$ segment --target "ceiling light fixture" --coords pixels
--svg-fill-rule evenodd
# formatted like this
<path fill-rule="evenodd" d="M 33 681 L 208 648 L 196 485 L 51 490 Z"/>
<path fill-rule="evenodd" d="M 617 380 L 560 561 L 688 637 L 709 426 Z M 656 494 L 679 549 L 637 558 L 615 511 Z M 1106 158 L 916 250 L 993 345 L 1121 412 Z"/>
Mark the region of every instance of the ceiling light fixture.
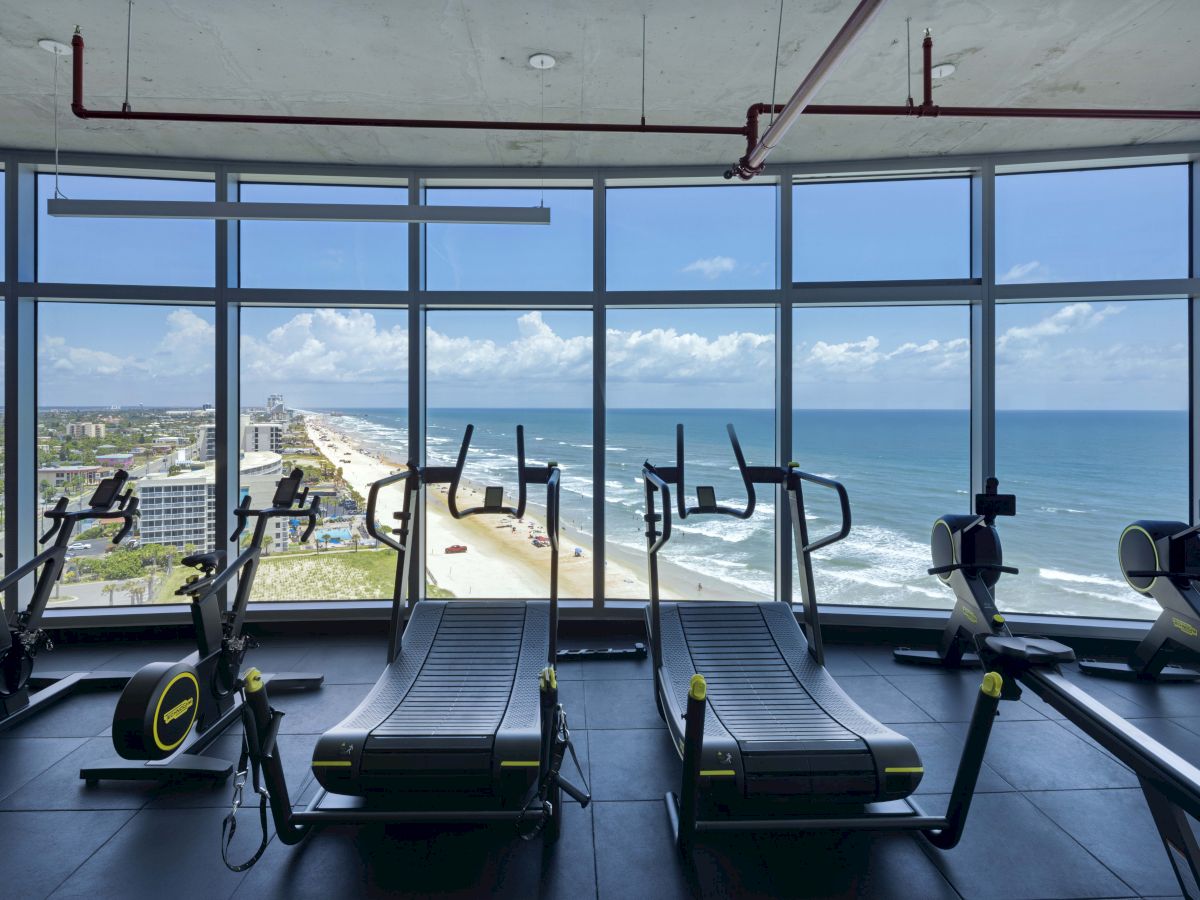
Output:
<path fill-rule="evenodd" d="M 50 215 L 60 217 L 304 221 L 421 223 L 454 224 L 519 224 L 550 225 L 550 208 L 542 207 L 433 206 L 346 204 L 197 201 L 76 200 L 63 198 L 47 200 L 47 210 Z"/>
<path fill-rule="evenodd" d="M 554 68 L 557 62 L 555 57 L 547 53 L 541 52 L 532 54 L 528 59 L 528 63 L 532 68 L 540 70 L 548 70 Z"/>
<path fill-rule="evenodd" d="M 61 56 L 66 56 L 71 54 L 71 49 L 67 44 L 48 38 L 42 38 L 37 41 L 37 46 L 48 52 Z"/>
<path fill-rule="evenodd" d="M 942 79 L 950 77 L 956 70 L 956 65 L 947 62 L 933 66 L 930 73 L 932 78 L 937 79 Z"/>

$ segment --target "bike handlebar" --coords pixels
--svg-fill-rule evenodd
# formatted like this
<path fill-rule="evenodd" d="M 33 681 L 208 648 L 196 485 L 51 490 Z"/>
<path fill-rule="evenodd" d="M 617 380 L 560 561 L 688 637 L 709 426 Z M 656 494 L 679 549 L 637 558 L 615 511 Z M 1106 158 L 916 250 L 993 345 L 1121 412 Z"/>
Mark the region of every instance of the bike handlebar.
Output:
<path fill-rule="evenodd" d="M 266 519 L 270 518 L 298 516 L 308 518 L 308 523 L 300 539 L 301 543 L 307 542 L 316 526 L 320 508 L 320 496 L 314 497 L 307 507 L 303 507 L 309 495 L 309 488 L 299 489 L 304 474 L 300 468 L 294 468 L 291 473 L 279 481 L 270 507 L 253 510 L 250 506 L 252 499 L 248 493 L 233 512 L 237 520 L 237 525 L 230 537 L 230 541 L 237 541 L 250 518 Z"/>
<path fill-rule="evenodd" d="M 132 488 L 122 491 L 128 480 L 128 472 L 119 468 L 110 476 L 101 480 L 85 508 L 73 512 L 68 509 L 71 500 L 61 495 L 52 508 L 43 512 L 43 516 L 52 522 L 50 528 L 38 538 L 40 544 L 48 544 L 67 523 L 72 527 L 82 521 L 92 520 L 121 519 L 125 523 L 112 542 L 117 544 L 129 533 L 138 514 L 138 499 L 132 496 Z"/>

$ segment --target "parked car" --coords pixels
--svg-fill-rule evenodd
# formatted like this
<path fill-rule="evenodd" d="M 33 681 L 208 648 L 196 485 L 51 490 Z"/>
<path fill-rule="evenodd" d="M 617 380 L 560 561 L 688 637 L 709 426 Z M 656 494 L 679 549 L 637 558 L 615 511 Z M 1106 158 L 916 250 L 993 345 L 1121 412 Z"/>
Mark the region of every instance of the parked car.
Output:
<path fill-rule="evenodd" d="M 69 549 L 75 551 L 86 550 L 91 548 L 91 544 L 86 542 L 76 542 L 69 545 Z"/>
<path fill-rule="evenodd" d="M 447 554 L 466 553 L 468 548 L 465 545 L 457 544 L 446 547 L 444 552 Z"/>

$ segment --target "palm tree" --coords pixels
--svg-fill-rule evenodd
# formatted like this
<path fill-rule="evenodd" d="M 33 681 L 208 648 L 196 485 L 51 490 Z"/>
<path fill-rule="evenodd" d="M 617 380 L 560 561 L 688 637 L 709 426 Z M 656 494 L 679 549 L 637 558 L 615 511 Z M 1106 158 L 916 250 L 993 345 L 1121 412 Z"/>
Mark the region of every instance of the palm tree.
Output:
<path fill-rule="evenodd" d="M 262 551 L 263 555 L 269 555 L 271 546 L 273 542 L 273 538 L 269 535 L 263 537 L 262 546 Z"/>
<path fill-rule="evenodd" d="M 110 607 L 114 605 L 114 597 L 117 587 L 116 583 L 111 583 L 104 585 L 101 589 L 101 593 L 108 593 L 109 603 Z"/>
<path fill-rule="evenodd" d="M 328 550 L 328 546 L 331 539 L 331 535 L 327 533 L 324 533 L 320 535 L 318 540 L 319 544 L 323 542 L 325 546 Z"/>

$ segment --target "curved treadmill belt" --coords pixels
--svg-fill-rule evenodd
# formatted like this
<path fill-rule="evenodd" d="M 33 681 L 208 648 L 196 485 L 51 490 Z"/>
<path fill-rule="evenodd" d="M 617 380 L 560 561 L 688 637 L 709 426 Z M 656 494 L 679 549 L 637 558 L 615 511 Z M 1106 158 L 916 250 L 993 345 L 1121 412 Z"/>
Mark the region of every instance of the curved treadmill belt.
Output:
<path fill-rule="evenodd" d="M 331 792 L 347 794 L 458 789 L 491 790 L 508 768 L 519 788 L 535 770 L 540 753 L 538 676 L 548 656 L 549 604 L 543 601 L 489 602 L 423 600 L 415 605 L 397 660 L 385 668 L 373 688 L 355 710 L 320 738 L 313 755 L 313 769 L 319 782 Z"/>
<path fill-rule="evenodd" d="M 757 602 L 690 602 L 661 604 L 663 665 L 659 684 L 668 697 L 668 723 L 679 747 L 690 679 L 697 671 L 706 678 L 708 704 L 701 769 L 715 781 L 732 776 L 746 797 L 794 796 L 813 802 L 840 801 L 860 802 L 901 799 L 914 791 L 923 772 L 914 745 L 864 712 L 811 656 L 803 634 L 788 604 L 775 601 Z"/>

